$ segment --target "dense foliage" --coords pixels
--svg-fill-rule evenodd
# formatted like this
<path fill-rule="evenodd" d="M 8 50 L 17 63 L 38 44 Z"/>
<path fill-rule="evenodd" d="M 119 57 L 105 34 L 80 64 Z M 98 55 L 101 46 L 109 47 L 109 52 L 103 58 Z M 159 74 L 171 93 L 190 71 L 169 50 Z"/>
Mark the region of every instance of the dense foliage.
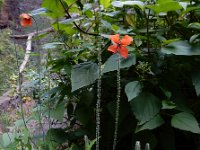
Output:
<path fill-rule="evenodd" d="M 11 32 L 10 30 L 2 30 L 0 36 L 0 73 L 1 71 L 0 78 L 0 94 L 1 94 L 6 91 L 10 88 L 12 88 L 12 84 L 14 87 L 16 84 L 15 82 L 17 78 L 17 70 L 18 68 L 17 63 L 17 58 L 18 60 L 20 64 L 23 52 L 22 47 L 21 47 L 17 44 L 13 42 L 9 39 Z M 16 59 L 16 55 L 17 57 Z"/>
<path fill-rule="evenodd" d="M 155 1 L 151 0 L 129 1 L 101 0 L 97 1 L 89 0 L 43 0 L 42 7 L 29 14 L 33 16 L 43 14 L 52 19 L 52 27 L 58 35 L 53 40 L 43 45 L 43 49 L 48 50 L 47 61 L 47 67 L 41 67 L 36 82 L 33 87 L 33 97 L 38 103 L 32 111 L 32 115 L 26 118 L 26 123 L 34 120 L 38 122 L 41 132 L 34 134 L 30 134 L 31 131 L 25 125 L 26 130 L 20 134 L 9 133 L 3 137 L 5 146 L 9 145 L 12 149 L 13 143 L 19 146 L 30 147 L 40 147 L 43 149 L 73 149 L 77 150 L 86 149 L 95 149 L 96 135 L 96 106 L 97 100 L 101 99 L 100 116 L 100 149 L 105 150 L 110 150 L 112 147 L 116 118 L 115 114 L 116 110 L 116 101 L 119 89 L 121 90 L 120 99 L 118 138 L 116 148 L 119 150 L 123 149 L 130 150 L 134 148 L 135 142 L 139 140 L 142 143 L 150 143 L 151 149 L 176 150 L 174 149 L 195 149 L 198 144 L 198 135 L 200 132 L 198 122 L 200 115 L 199 109 L 200 81 L 199 57 L 200 53 L 199 37 L 200 27 L 200 2 L 196 0 L 159 0 Z M 112 34 L 129 35 L 134 39 L 132 44 L 127 47 L 130 55 L 126 58 L 119 57 L 117 52 L 115 55 L 107 51 L 108 46 L 112 44 L 109 38 Z M 9 134 L 12 135 L 14 142 L 5 144 Z M 49 120 L 47 126 L 43 121 L 45 117 Z M 117 75 L 120 67 L 120 77 Z M 120 59 L 120 66 L 118 66 L 118 59 Z"/>

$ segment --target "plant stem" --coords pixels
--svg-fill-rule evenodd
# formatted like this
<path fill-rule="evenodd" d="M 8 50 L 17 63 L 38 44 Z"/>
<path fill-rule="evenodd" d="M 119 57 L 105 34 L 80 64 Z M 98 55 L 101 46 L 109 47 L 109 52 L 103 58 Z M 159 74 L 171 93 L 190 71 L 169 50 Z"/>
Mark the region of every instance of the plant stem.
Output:
<path fill-rule="evenodd" d="M 20 102 L 21 116 L 25 127 L 27 130 L 27 127 L 25 119 L 23 106 L 22 95 L 22 83 L 23 75 L 21 71 L 20 73 L 20 67 L 19 63 L 18 52 L 17 53 L 15 42 L 14 44 L 15 50 L 16 60 L 18 72 L 18 94 Z"/>
<path fill-rule="evenodd" d="M 120 103 L 121 89 L 121 85 L 120 81 L 121 83 L 120 70 L 120 54 L 118 58 L 118 62 L 117 77 L 117 97 L 116 106 L 115 121 L 115 126 L 114 137 L 113 146 L 113 150 L 115 150 L 117 142 L 118 133 L 119 117 Z"/>

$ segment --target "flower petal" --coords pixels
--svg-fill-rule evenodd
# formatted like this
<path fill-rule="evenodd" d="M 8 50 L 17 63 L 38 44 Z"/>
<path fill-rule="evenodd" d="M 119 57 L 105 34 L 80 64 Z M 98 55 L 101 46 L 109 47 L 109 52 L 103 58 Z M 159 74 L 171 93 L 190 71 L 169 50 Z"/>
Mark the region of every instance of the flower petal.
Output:
<path fill-rule="evenodd" d="M 22 13 L 19 17 L 23 19 L 26 18 L 26 19 L 30 19 L 31 17 L 31 16 L 25 13 Z"/>
<path fill-rule="evenodd" d="M 129 45 L 133 42 L 133 38 L 127 35 L 126 35 L 121 39 L 121 43 L 120 44 L 124 46 L 128 46 Z"/>
<path fill-rule="evenodd" d="M 21 19 L 21 23 L 20 21 L 21 26 L 25 27 L 28 26 L 32 26 L 32 19 L 31 18 L 29 19 L 23 18 L 25 19 Z"/>
<path fill-rule="evenodd" d="M 108 47 L 108 51 L 112 51 L 110 52 L 116 53 L 118 49 L 118 46 L 116 45 L 112 45 Z"/>
<path fill-rule="evenodd" d="M 118 34 L 114 35 L 110 35 L 109 37 L 113 43 L 118 44 L 119 44 L 120 40 L 120 35 Z"/>
<path fill-rule="evenodd" d="M 122 46 L 120 46 L 120 50 L 119 51 L 120 55 L 124 58 L 127 58 L 128 56 L 128 49 L 126 47 Z"/>

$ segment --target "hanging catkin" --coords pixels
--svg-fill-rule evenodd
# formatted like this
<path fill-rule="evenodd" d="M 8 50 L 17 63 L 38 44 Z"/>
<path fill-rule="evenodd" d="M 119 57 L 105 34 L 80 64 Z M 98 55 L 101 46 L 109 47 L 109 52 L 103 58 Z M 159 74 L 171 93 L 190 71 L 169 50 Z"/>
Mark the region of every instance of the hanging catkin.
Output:
<path fill-rule="evenodd" d="M 120 103 L 121 89 L 121 85 L 120 81 L 121 83 L 120 70 L 120 55 L 118 54 L 119 55 L 118 58 L 118 62 L 117 67 L 118 65 L 117 72 L 117 96 L 116 107 L 115 118 L 115 122 L 114 137 L 113 146 L 113 150 L 115 150 L 117 142 L 118 133 L 119 117 Z"/>
<path fill-rule="evenodd" d="M 99 73 L 98 74 L 97 89 L 97 95 L 96 110 L 96 150 L 99 150 L 100 142 L 99 144 L 100 138 L 100 121 L 101 121 L 100 117 L 101 109 L 100 111 L 101 107 L 101 81 L 102 83 L 101 74 L 102 58 L 101 53 L 101 49 L 98 49 L 98 69 Z"/>

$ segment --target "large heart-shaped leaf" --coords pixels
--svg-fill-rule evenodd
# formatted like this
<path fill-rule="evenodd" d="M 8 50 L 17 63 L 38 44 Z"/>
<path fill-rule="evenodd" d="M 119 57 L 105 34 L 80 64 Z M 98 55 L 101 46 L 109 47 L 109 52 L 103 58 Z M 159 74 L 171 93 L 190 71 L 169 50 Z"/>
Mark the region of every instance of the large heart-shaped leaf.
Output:
<path fill-rule="evenodd" d="M 136 117 L 139 121 L 139 123 L 137 124 L 141 125 L 149 121 L 155 116 L 159 113 L 159 111 L 161 108 L 161 103 L 158 98 L 153 95 L 153 94 L 145 92 L 142 93 L 131 101 L 130 102 L 132 109 L 133 112 Z"/>
<path fill-rule="evenodd" d="M 94 81 L 98 78 L 98 67 L 96 63 L 90 62 L 86 62 L 84 63 L 83 63 L 73 66 L 73 68 L 71 72 L 72 91 L 72 92 L 83 87 L 91 84 L 95 82 Z"/>
<path fill-rule="evenodd" d="M 42 4 L 42 7 L 46 8 L 48 10 L 47 13 L 48 14 L 52 17 L 53 17 L 55 18 L 64 16 L 65 12 L 64 9 L 59 0 L 44 0 Z"/>
<path fill-rule="evenodd" d="M 166 54 L 184 55 L 186 56 L 199 55 L 200 55 L 199 45 L 198 47 L 198 45 L 194 46 L 192 46 L 186 41 L 177 41 L 169 44 L 165 47 L 161 49 L 162 52 Z"/>
<path fill-rule="evenodd" d="M 102 74 L 103 73 L 104 73 L 117 70 L 118 68 L 118 63 L 119 55 L 117 54 L 112 55 L 109 59 L 108 57 L 108 59 L 103 66 Z M 120 56 L 120 68 L 127 68 L 131 66 L 136 64 L 136 59 L 135 55 L 127 55 L 129 56 L 125 59 Z"/>
<path fill-rule="evenodd" d="M 137 96 L 138 96 L 138 95 L 141 91 L 142 86 L 139 81 L 132 81 L 134 82 L 129 82 L 125 87 L 125 92 L 128 98 L 128 101 L 130 101 Z"/>
<path fill-rule="evenodd" d="M 152 9 L 155 13 L 159 13 L 163 12 L 166 13 L 166 12 L 179 10 L 183 8 L 178 2 L 171 0 L 158 0 L 156 4 L 154 5 L 148 5 L 145 7 Z"/>
<path fill-rule="evenodd" d="M 142 125 L 137 127 L 135 132 L 138 132 L 146 129 L 151 130 L 156 128 L 162 125 L 164 122 L 163 118 L 159 115 L 157 115 L 149 121 Z"/>
<path fill-rule="evenodd" d="M 174 127 L 182 130 L 189 131 L 195 133 L 200 133 L 200 129 L 197 121 L 193 115 L 189 113 L 183 112 L 176 114 L 172 117 L 171 124 Z"/>

